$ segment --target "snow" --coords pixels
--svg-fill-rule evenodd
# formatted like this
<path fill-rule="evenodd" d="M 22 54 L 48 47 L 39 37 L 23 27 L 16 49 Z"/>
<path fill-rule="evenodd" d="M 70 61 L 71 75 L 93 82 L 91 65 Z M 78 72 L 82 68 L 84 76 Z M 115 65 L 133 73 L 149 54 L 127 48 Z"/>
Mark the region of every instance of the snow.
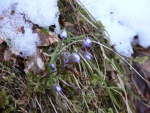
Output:
<path fill-rule="evenodd" d="M 5 36 L 5 40 L 7 40 L 9 38 L 11 41 L 12 50 L 14 50 L 22 52 L 24 56 L 28 56 L 35 55 L 37 46 L 40 42 L 39 38 L 37 34 L 32 32 L 32 28 L 33 24 L 37 24 L 42 27 L 48 28 L 48 26 L 53 25 L 55 24 L 56 26 L 55 33 L 58 33 L 60 28 L 58 20 L 59 12 L 57 4 L 57 0 L 43 0 L 45 1 L 37 0 L 0 0 L 0 17 L 4 18 L 2 19 L 0 19 L 0 30 Z M 12 12 L 13 9 L 15 13 L 13 14 L 11 14 Z"/>
<path fill-rule="evenodd" d="M 134 40 L 134 36 L 138 36 L 139 44 L 145 48 L 148 48 L 146 47 L 150 46 L 150 31 L 149 27 L 150 23 L 150 12 L 149 8 L 150 4 L 150 0 L 79 0 L 84 7 L 89 11 L 96 20 L 100 20 L 105 27 L 109 34 L 111 43 L 112 44 L 114 45 L 116 50 L 122 55 L 127 57 L 131 57 L 131 55 L 133 52 L 133 50 L 131 44 L 131 42 L 133 46 L 134 44 L 133 45 Z M 137 38 L 135 42 L 136 44 L 137 42 Z"/>
<path fill-rule="evenodd" d="M 150 23 L 150 9 L 149 11 L 150 1 L 148 0 L 94 0 L 80 0 L 84 7 L 93 15 L 96 20 L 100 20 L 105 27 L 109 34 L 111 43 L 120 54 L 130 58 L 133 52 L 132 45 L 135 45 L 133 39 L 134 41 L 134 36 L 138 36 L 135 42 L 139 41 L 139 44 L 145 48 L 150 47 L 150 37 L 149 33 L 150 31 L 149 27 Z M 32 32 L 32 27 L 33 23 L 37 24 L 40 26 L 47 28 L 51 25 L 55 24 L 56 26 L 55 33 L 58 33 L 60 28 L 58 20 L 59 12 L 57 4 L 57 0 L 43 0 L 45 1 L 37 0 L 0 0 L 0 31 L 5 35 L 5 40 L 10 37 L 11 41 L 11 45 L 13 50 L 18 50 L 26 56 L 30 56 L 36 54 L 36 48 L 40 41 L 37 34 Z M 14 14 L 10 14 L 13 9 L 15 12 Z M 21 32 L 21 28 L 23 28 L 25 32 Z M 29 20 L 31 21 L 24 21 Z"/>

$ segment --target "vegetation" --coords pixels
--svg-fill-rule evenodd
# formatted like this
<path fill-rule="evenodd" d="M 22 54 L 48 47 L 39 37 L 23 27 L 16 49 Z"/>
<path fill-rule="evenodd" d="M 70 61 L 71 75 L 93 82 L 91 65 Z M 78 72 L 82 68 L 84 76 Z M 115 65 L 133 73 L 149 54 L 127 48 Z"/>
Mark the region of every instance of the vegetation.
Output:
<path fill-rule="evenodd" d="M 135 107 L 132 102 L 136 96 L 131 90 L 130 81 L 126 75 L 131 73 L 131 70 L 130 70 L 126 60 L 114 51 L 113 47 L 110 46 L 108 37 L 106 36 L 107 32 L 100 22 L 95 21 L 94 18 L 85 11 L 81 7 L 76 1 L 68 0 L 59 0 L 60 16 L 60 23 L 62 28 L 67 30 L 67 36 L 59 39 L 56 35 L 56 40 L 45 46 L 42 45 L 38 47 L 38 51 L 40 51 L 36 57 L 23 57 L 20 55 L 15 55 L 11 53 L 7 54 L 5 53 L 9 51 L 9 45 L 5 41 L 0 44 L 1 63 L 0 64 L 0 112 L 7 113 L 11 112 L 18 113 L 54 113 L 101 113 L 130 113 L 135 112 Z M 36 28 L 41 30 L 39 32 L 45 34 L 49 39 L 51 31 L 47 29 L 40 28 Z M 92 41 L 91 45 L 87 45 L 83 42 L 87 37 Z M 36 59 L 40 58 L 40 60 L 34 60 Z"/>

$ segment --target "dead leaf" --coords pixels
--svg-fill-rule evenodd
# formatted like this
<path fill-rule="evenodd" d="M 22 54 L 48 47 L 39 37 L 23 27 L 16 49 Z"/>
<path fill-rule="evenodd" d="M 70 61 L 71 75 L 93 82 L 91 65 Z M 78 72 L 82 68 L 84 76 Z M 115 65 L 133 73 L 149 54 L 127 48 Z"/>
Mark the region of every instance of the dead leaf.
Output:
<path fill-rule="evenodd" d="M 37 58 L 37 63 L 38 67 L 42 70 L 45 70 L 44 63 L 40 57 Z"/>
<path fill-rule="evenodd" d="M 40 43 L 41 42 L 39 46 L 48 46 L 50 43 L 48 37 L 49 39 L 49 36 L 43 32 L 41 32 L 39 28 L 37 28 L 32 31 L 35 33 L 37 33 L 40 39 Z"/>
<path fill-rule="evenodd" d="M 24 70 L 27 74 L 29 72 L 33 72 L 33 74 L 41 73 L 41 72 L 45 70 L 44 63 L 41 56 L 39 52 L 38 51 L 36 56 L 29 57 L 26 59 L 28 59 L 25 63 L 25 68 Z"/>
<path fill-rule="evenodd" d="M 35 28 L 33 31 L 33 32 L 38 34 L 39 37 L 41 42 L 39 46 L 49 46 L 51 44 L 56 44 L 59 40 L 58 36 L 53 33 L 50 31 L 48 31 L 48 34 L 41 31 L 40 28 Z"/>
<path fill-rule="evenodd" d="M 50 32 L 49 31 L 50 37 L 49 35 L 49 40 L 50 44 L 55 44 L 60 40 L 54 33 Z"/>

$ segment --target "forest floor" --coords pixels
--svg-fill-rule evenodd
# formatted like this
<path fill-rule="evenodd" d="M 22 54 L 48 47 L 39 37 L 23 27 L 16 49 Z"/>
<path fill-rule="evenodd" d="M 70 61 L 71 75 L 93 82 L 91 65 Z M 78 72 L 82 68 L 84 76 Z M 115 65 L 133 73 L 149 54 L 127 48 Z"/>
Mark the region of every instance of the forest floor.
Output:
<path fill-rule="evenodd" d="M 60 0 L 58 6 L 59 6 L 60 14 L 59 21 L 62 29 L 66 29 L 68 37 L 61 40 L 61 36 L 53 33 L 54 25 L 51 26 L 47 29 L 43 28 L 35 23 L 32 29 L 34 33 L 37 33 L 42 43 L 37 48 L 37 54 L 34 56 L 23 57 L 21 53 L 17 54 L 11 50 L 11 46 L 9 40 L 5 41 L 0 38 L 0 112 L 9 113 L 54 113 L 115 113 L 149 113 L 150 109 L 149 107 L 150 103 L 150 86 L 149 88 L 150 80 L 150 49 L 144 49 L 139 46 L 134 47 L 134 53 L 133 58 L 125 58 L 118 54 L 109 43 L 109 38 L 106 36 L 107 32 L 102 24 L 90 16 L 77 2 L 70 0 Z M 93 42 L 88 47 L 84 42 L 88 38 Z M 79 59 L 75 56 L 78 55 Z"/>

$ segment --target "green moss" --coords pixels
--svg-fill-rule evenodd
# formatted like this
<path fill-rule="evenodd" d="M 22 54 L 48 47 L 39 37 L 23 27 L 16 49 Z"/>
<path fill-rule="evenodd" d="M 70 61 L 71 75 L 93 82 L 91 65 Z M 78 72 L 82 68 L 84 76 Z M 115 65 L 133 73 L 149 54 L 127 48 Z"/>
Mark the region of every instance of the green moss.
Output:
<path fill-rule="evenodd" d="M 7 95 L 5 89 L 0 89 L 0 108 L 5 108 L 5 105 L 6 107 L 9 103 Z"/>
<path fill-rule="evenodd" d="M 138 62 L 139 64 L 143 64 L 149 59 L 147 58 L 149 57 L 145 56 L 140 58 L 138 57 L 134 58 L 133 60 L 134 62 Z"/>

